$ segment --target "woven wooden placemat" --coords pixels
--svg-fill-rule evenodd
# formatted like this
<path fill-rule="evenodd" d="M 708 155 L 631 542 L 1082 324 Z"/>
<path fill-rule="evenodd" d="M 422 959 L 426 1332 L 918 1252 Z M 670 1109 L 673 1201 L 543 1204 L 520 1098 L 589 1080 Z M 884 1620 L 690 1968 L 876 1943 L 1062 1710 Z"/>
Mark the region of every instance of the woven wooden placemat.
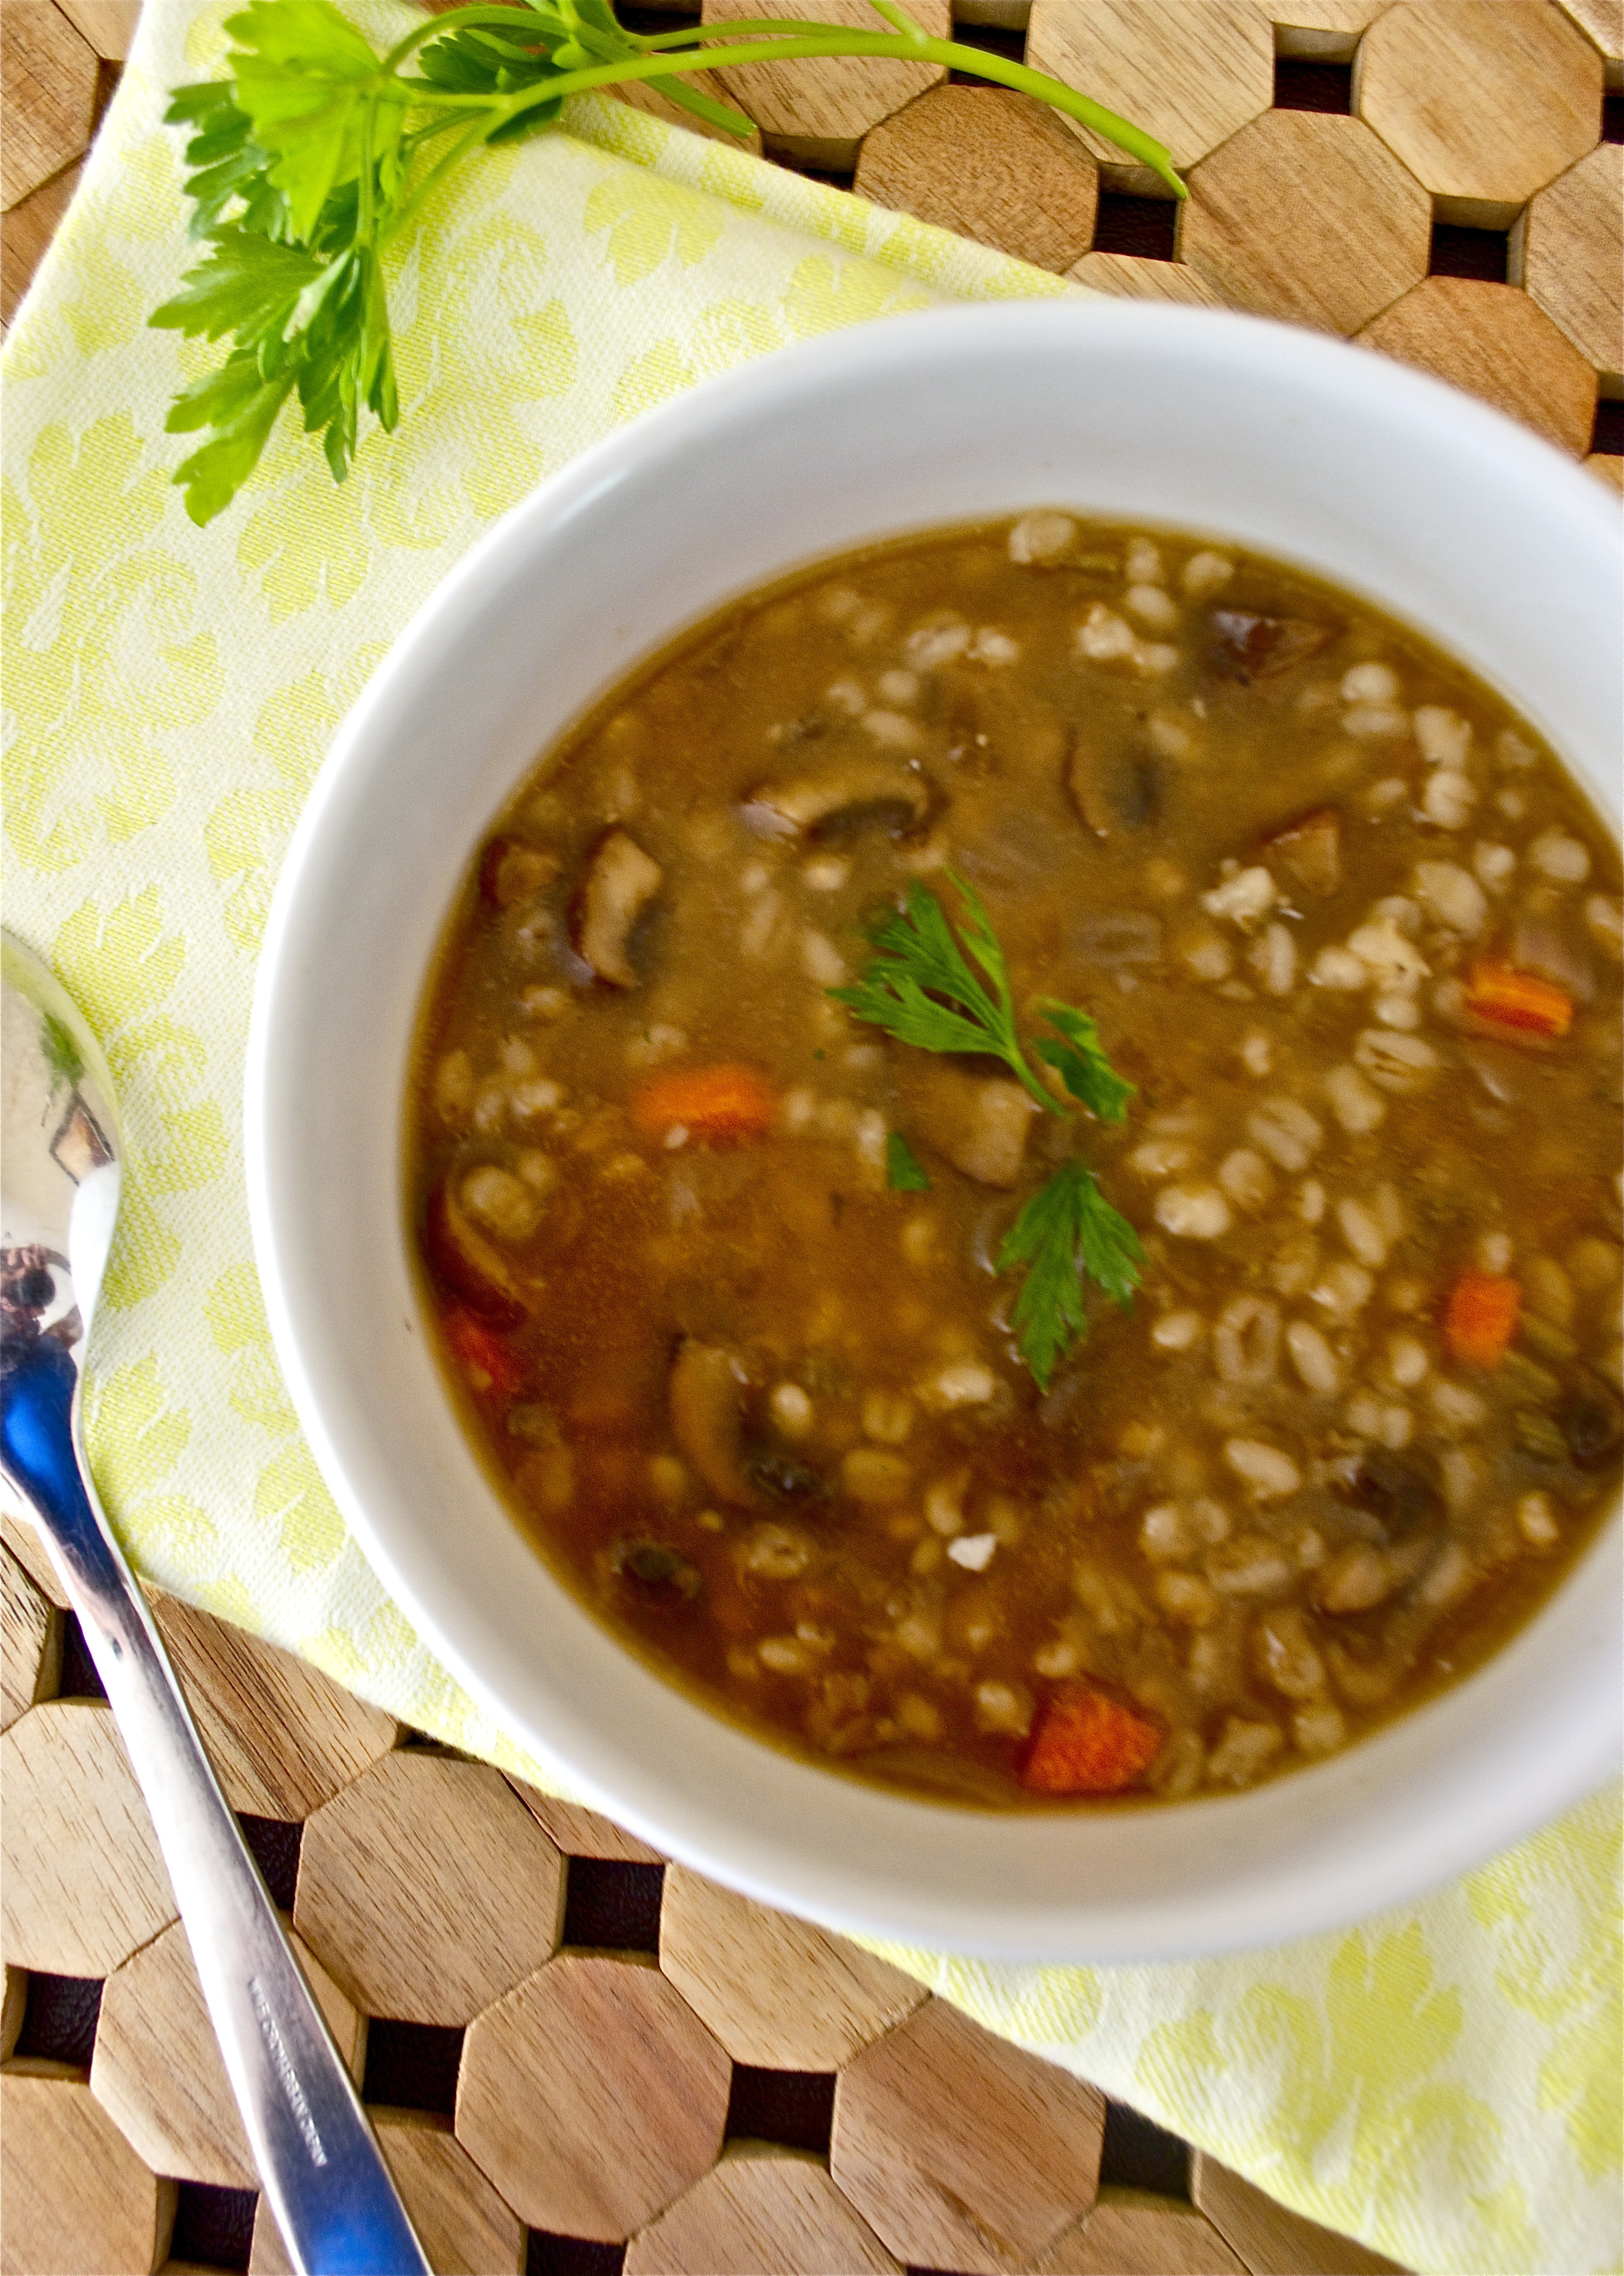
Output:
<path fill-rule="evenodd" d="M 1294 2215 L 1097 2090 L 1002 2043 L 852 1946 L 739 1899 L 664 1861 L 613 1826 L 421 1740 L 301 1663 L 171 1599 L 159 1617 L 223 1780 L 349 2057 L 436 2269 L 558 2276 L 882 2270 L 1329 2276 L 1389 2265 Z M 1624 160 L 1624 0 L 958 0 L 954 32 L 1070 80 L 1152 129 L 1190 178 L 1187 206 L 1018 95 L 846 62 L 728 75 L 725 93 L 756 120 L 766 154 L 1111 292 L 1247 307 L 1356 338 L 1484 395 L 1617 484 L 1624 469 L 1620 221 Z M 0 2269 L 19 2273 L 285 2267 L 256 2189 L 160 1860 L 87 1654 L 31 1530 L 7 1520 L 4 1551 L 4 1990 Z M 8 320 L 66 204 L 127 46 L 138 0 L 5 0 L 0 315 Z M 863 15 L 862 0 L 797 0 L 797 12 Z M 706 0 L 705 19 L 755 12 L 757 0 Z"/>

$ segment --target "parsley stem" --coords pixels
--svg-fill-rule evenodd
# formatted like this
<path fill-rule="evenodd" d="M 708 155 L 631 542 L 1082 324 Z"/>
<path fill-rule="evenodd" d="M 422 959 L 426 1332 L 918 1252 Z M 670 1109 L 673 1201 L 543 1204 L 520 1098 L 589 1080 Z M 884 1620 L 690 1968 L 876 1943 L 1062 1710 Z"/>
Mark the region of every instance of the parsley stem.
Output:
<path fill-rule="evenodd" d="M 1093 100 L 1022 64 L 950 41 L 817 26 L 732 45 L 724 44 L 758 26 L 763 34 L 778 34 L 786 19 L 763 19 L 654 36 L 641 43 L 649 51 L 642 61 L 622 59 L 562 73 L 535 87 L 494 98 L 485 94 L 456 94 L 426 80 L 408 80 L 400 83 L 425 102 L 446 109 L 481 109 L 497 112 L 498 125 L 545 103 L 623 82 L 649 80 L 688 70 L 743 68 L 779 61 L 853 56 L 930 62 L 964 71 L 1033 95 L 1098 133 L 1152 169 L 1181 199 L 1188 194 L 1165 146 Z M 672 52 L 678 39 L 722 42 L 696 53 Z M 450 16 L 430 19 L 441 27 L 454 19 Z"/>
<path fill-rule="evenodd" d="M 357 184 L 358 197 L 356 234 L 357 241 L 364 244 L 372 242 L 374 224 L 376 175 L 376 141 L 378 106 L 376 96 L 368 96 L 363 107 L 360 142 L 361 158 Z"/>
<path fill-rule="evenodd" d="M 414 155 L 430 138 L 455 127 L 460 129 L 467 125 L 463 114 L 454 112 L 429 120 L 406 132 L 402 138 L 402 152 L 408 157 Z"/>
<path fill-rule="evenodd" d="M 929 36 L 921 25 L 892 0 L 870 0 L 870 4 L 884 19 L 892 24 L 899 32 L 916 42 L 922 42 Z"/>
<path fill-rule="evenodd" d="M 414 223 L 422 209 L 444 178 L 502 122 L 489 115 L 489 105 L 442 154 L 380 231 L 380 243 L 387 243 L 404 234 Z M 439 125 L 456 123 L 455 118 L 436 122 L 436 132 Z"/>

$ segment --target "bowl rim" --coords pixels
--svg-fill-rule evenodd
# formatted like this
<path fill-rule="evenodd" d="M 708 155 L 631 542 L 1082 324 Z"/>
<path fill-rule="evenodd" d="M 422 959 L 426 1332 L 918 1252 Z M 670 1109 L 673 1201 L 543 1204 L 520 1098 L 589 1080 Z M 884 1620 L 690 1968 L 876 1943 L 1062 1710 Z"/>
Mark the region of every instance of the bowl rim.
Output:
<path fill-rule="evenodd" d="M 691 448 L 724 431 L 737 410 L 839 382 L 1027 340 L 1043 352 L 1046 334 L 1077 353 L 1088 341 L 1143 333 L 1165 346 L 1261 358 L 1309 385 L 1364 351 L 1241 315 L 1094 300 L 937 309 L 816 339 L 700 384 L 589 447 L 509 510 L 467 550 L 399 633 L 339 728 L 300 818 L 277 881 L 256 977 L 245 1081 L 245 1146 L 254 1245 L 277 1354 L 315 1459 L 374 1571 L 438 1658 L 493 1720 L 595 1803 L 669 1854 L 767 1902 L 875 1936 L 1014 1958 L 1180 1959 L 1301 1936 L 1410 1899 L 1529 1832 L 1607 1778 L 1619 1749 L 1613 1729 L 1593 1732 L 1544 1797 L 1508 1789 L 1465 1827 L 1433 1824 L 1389 1851 L 1303 1869 L 1262 1918 L 1215 1926 L 1198 1897 L 1165 1904 L 1152 1919 L 1142 1907 L 1094 1908 L 1081 1942 L 1047 1930 L 972 1923 L 941 1907 L 900 1912 L 882 1884 L 843 1868 L 785 1876 L 768 1857 L 717 1847 L 716 1827 L 667 1813 L 650 1783 L 618 1781 L 577 1732 L 540 1728 L 481 1654 L 476 1624 L 425 1601 L 392 1515 L 379 1516 L 357 1478 L 353 1425 L 331 1415 L 318 1371 L 307 1362 L 311 1300 L 283 1239 L 287 1166 L 275 1101 L 286 1056 L 288 1010 L 307 990 L 318 847 L 353 775 L 376 762 L 371 747 L 414 659 L 478 618 L 486 588 L 519 571 L 537 538 L 562 531 L 671 450 Z M 1370 357 L 1367 386 L 1450 421 L 1542 482 L 1569 484 L 1568 505 L 1619 540 L 1606 496 L 1593 478 L 1499 414 L 1408 368 Z M 1615 1516 L 1561 1585 L 1616 1592 L 1619 1526 Z M 1300 1787 L 1320 1773 L 1309 1767 L 1250 1795 L 1202 1799 L 1174 1809 L 1244 1816 L 1257 1796 Z M 940 1817 L 938 1807 L 886 1794 L 881 1817 L 898 1825 L 911 1808 Z M 714 603 L 664 628 L 645 654 L 725 603 Z M 1375 1767 L 1381 1734 L 1348 1751 Z M 808 558 L 785 550 L 785 574 Z M 840 1779 L 846 1794 L 873 1792 Z"/>

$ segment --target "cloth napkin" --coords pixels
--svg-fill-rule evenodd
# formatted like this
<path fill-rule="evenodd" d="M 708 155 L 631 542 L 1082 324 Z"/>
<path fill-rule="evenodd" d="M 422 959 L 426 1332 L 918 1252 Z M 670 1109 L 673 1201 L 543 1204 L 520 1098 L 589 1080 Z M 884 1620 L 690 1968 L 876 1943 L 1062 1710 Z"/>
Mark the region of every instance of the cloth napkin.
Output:
<path fill-rule="evenodd" d="M 168 478 L 188 443 L 162 433 L 168 397 L 218 354 L 144 327 L 187 262 L 179 135 L 160 124 L 168 88 L 219 70 L 231 0 L 148 0 L 128 66 L 72 206 L 13 328 L 5 354 L 6 922 L 48 957 L 100 1033 L 124 1099 L 133 1160 L 87 1401 L 92 1460 L 110 1513 L 147 1577 L 305 1656 L 379 1704 L 446 1741 L 554 1786 L 449 1679 L 378 1585 L 322 1483 L 277 1373 L 252 1262 L 240 1164 L 241 1064 L 257 950 L 280 857 L 335 727 L 394 635 L 491 519 L 603 432 L 701 378 L 817 332 L 945 300 L 1061 294 L 1061 280 L 599 97 L 575 102 L 562 131 L 468 166 L 399 261 L 394 284 L 404 421 L 392 443 L 373 435 L 342 489 L 285 421 L 247 490 L 206 531 L 193 528 Z M 1290 1946 L 1216 1962 L 1109 1969 L 1002 1967 L 893 1946 L 886 1954 L 994 2030 L 1082 2074 L 1212 2152 L 1290 2205 L 1420 2271 L 1582 2272 L 1618 2267 L 1621 2123 L 1617 1798 L 1606 1795 L 1419 1906 Z M 382 44 L 412 19 L 391 0 L 353 0 L 355 19 Z"/>

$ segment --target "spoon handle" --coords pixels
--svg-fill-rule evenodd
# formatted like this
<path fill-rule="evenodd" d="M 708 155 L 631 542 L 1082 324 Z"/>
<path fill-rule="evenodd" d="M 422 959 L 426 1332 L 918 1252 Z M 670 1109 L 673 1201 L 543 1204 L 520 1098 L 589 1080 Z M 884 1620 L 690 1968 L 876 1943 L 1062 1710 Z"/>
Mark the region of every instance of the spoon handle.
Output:
<path fill-rule="evenodd" d="M 429 2265 L 411 2228 L 360 2102 L 208 1761 L 168 1658 L 134 1578 L 95 1498 L 80 1441 L 76 1366 L 59 1341 L 42 1336 L 27 1350 L 8 1349 L 0 1417 L 4 1471 L 29 1503 L 81 1626 L 148 1803 L 226 2067 L 268 2198 L 300 2276 L 429 2276 Z"/>

